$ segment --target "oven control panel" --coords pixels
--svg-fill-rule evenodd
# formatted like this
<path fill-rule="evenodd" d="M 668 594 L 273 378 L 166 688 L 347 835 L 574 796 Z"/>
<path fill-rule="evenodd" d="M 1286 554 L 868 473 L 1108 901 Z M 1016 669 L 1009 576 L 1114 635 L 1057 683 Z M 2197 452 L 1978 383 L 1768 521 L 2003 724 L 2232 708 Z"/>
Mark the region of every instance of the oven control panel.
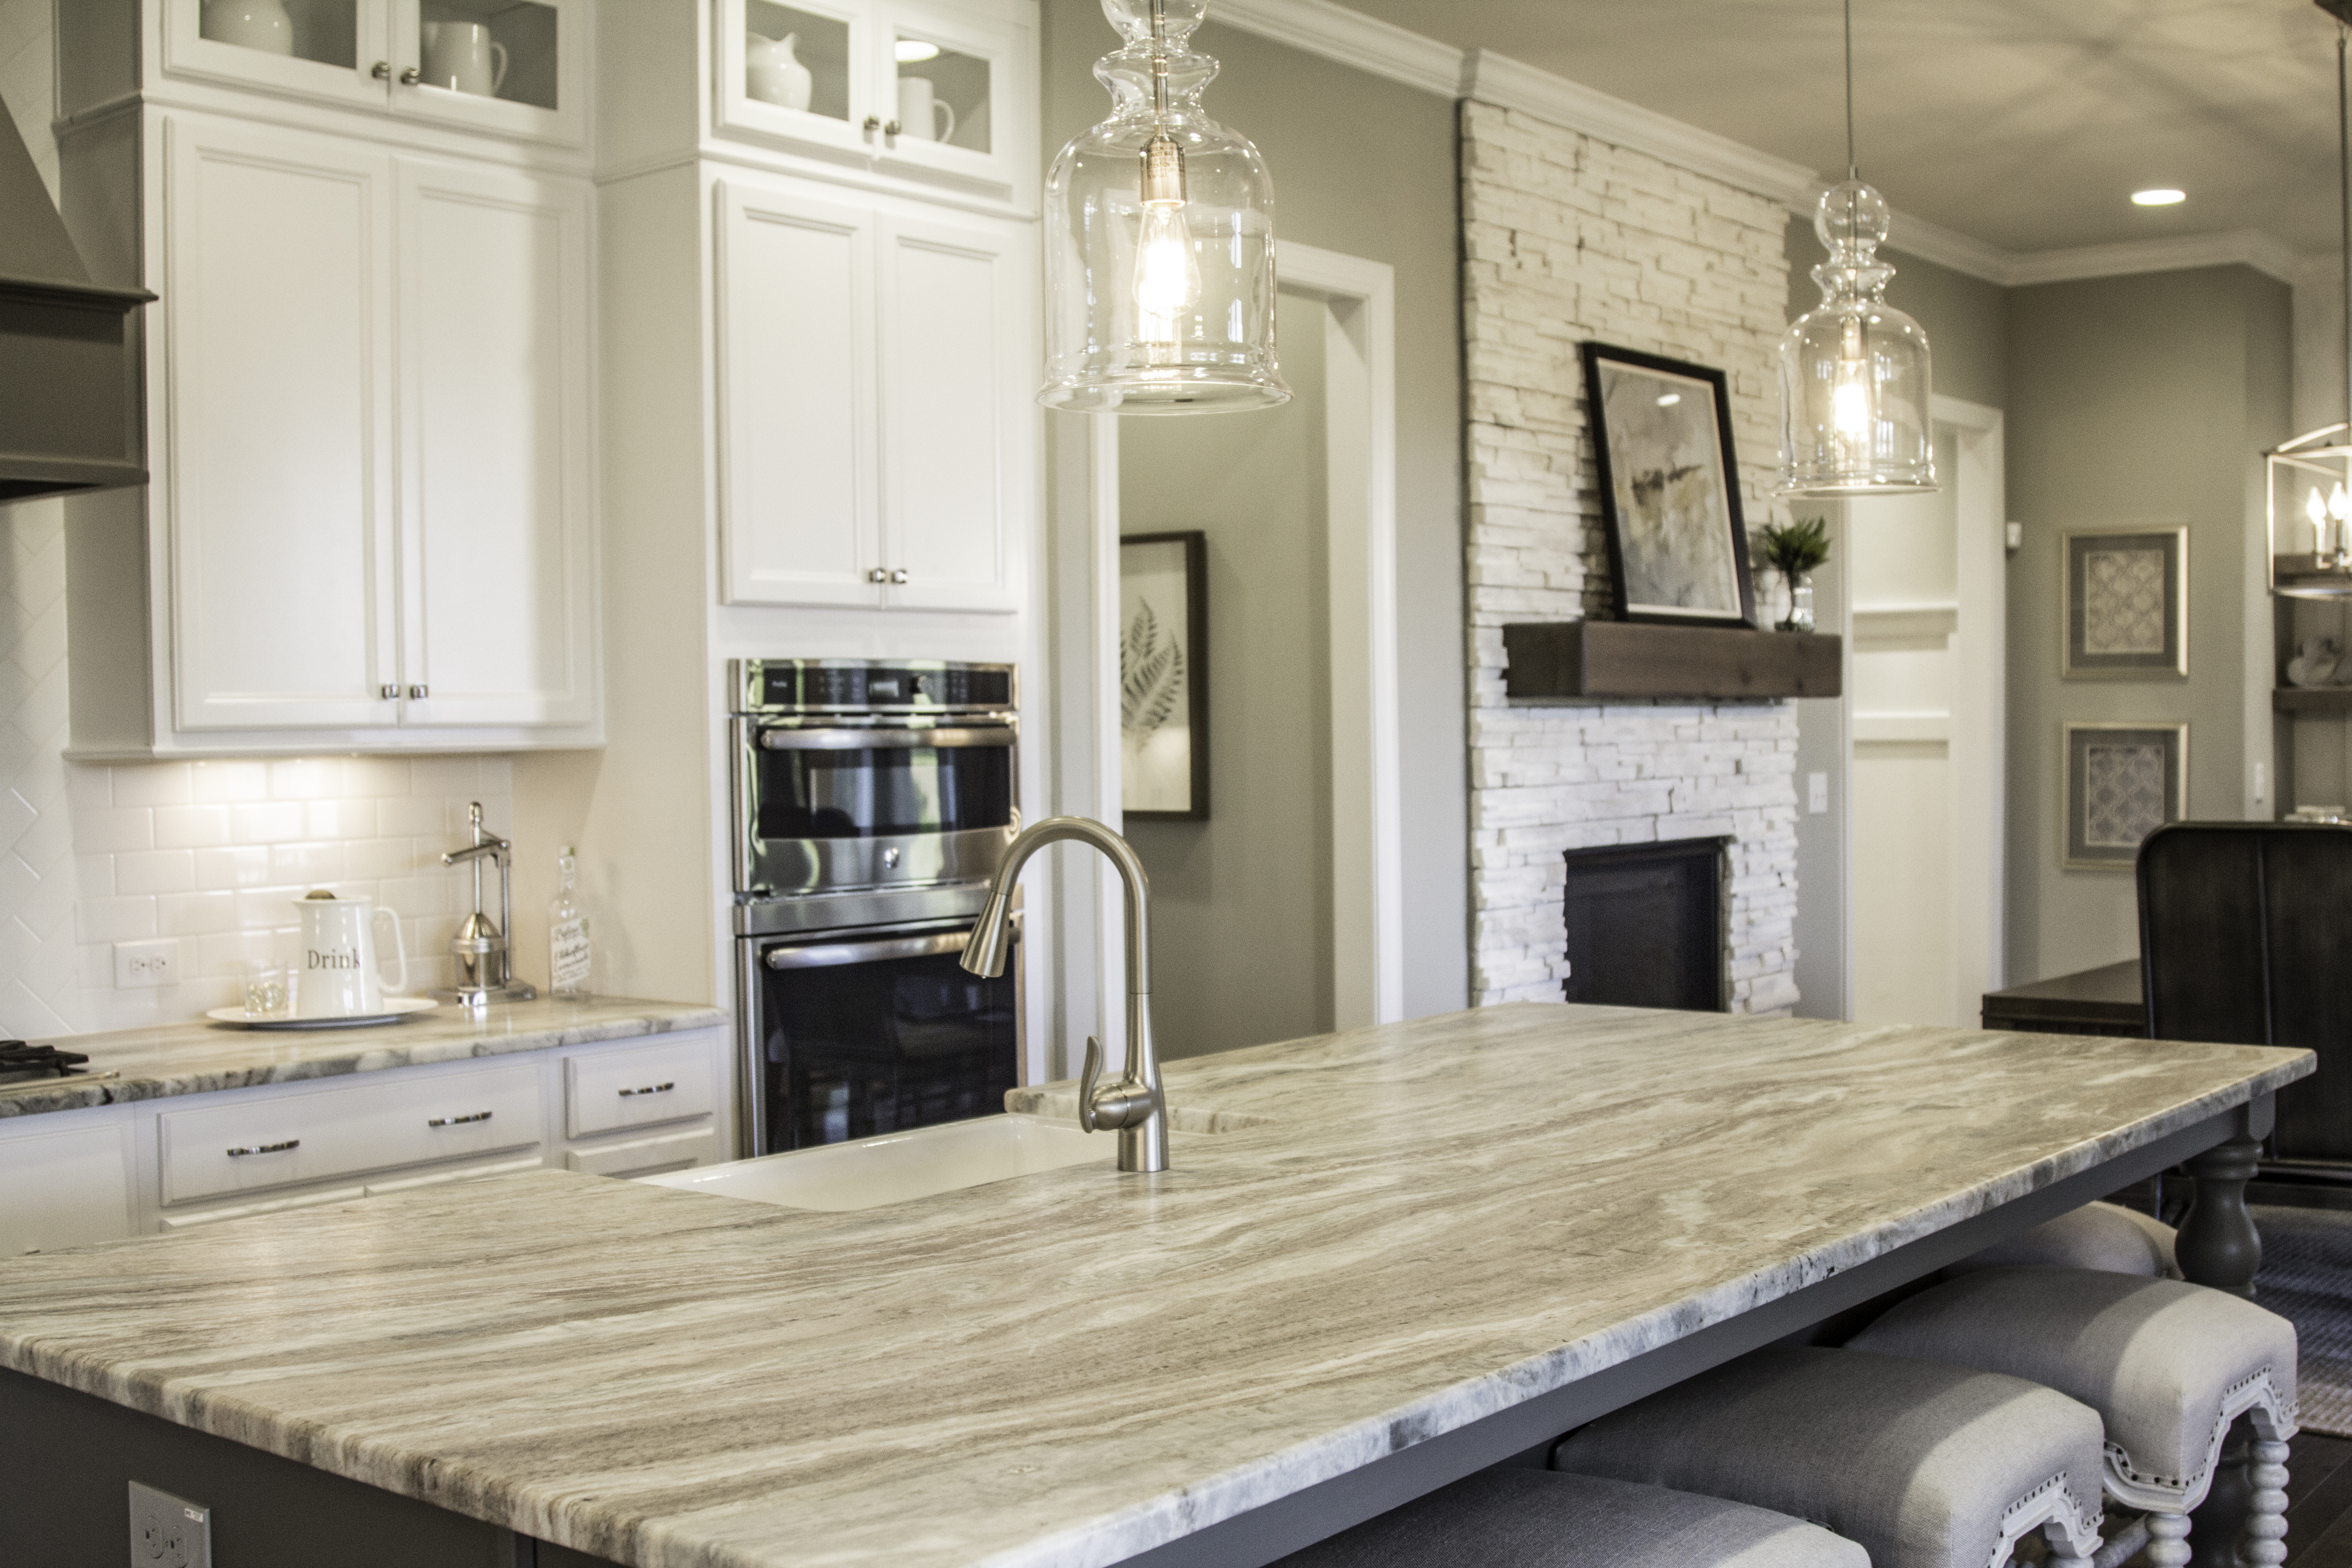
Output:
<path fill-rule="evenodd" d="M 949 662 L 747 659 L 730 662 L 737 713 L 751 715 L 816 712 L 856 713 L 1000 711 L 1014 708 L 1014 669 L 1011 665 Z"/>

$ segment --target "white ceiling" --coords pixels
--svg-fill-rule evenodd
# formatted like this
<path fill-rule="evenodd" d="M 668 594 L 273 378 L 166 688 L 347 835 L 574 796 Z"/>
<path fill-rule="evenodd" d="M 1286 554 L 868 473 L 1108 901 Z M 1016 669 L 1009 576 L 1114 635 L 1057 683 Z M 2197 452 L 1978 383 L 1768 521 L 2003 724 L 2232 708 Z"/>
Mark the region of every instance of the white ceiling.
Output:
<path fill-rule="evenodd" d="M 2338 241 L 2335 23 L 2308 0 L 1854 0 L 1856 112 L 1861 172 L 1899 209 L 2015 253 L 2257 228 L 2303 252 L 2334 256 Z M 1459 48 L 1484 47 L 1837 178 L 1845 165 L 1840 0 L 1344 0 L 1349 7 Z M 2189 200 L 2173 208 L 2136 208 L 2128 193 L 2152 184 L 2181 187 Z"/>

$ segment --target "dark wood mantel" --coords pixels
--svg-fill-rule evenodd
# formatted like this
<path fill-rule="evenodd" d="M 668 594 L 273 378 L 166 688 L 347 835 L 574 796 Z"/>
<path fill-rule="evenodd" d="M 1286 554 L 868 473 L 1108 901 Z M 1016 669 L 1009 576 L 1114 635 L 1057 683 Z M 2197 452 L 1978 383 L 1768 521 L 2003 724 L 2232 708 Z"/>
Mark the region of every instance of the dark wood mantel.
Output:
<path fill-rule="evenodd" d="M 1755 700 L 1836 697 L 1842 693 L 1843 639 L 1832 635 L 1592 620 L 1506 625 L 1503 629 L 1507 661 L 1506 694 L 1513 702 L 1566 704 L 1611 700 Z"/>

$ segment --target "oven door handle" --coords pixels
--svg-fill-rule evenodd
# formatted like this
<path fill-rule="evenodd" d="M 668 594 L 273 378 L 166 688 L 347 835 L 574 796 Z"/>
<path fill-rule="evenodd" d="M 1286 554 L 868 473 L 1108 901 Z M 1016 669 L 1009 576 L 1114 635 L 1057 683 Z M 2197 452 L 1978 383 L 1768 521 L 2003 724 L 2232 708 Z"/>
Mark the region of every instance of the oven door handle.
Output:
<path fill-rule="evenodd" d="M 969 930 L 852 942 L 772 947 L 762 955 L 763 965 L 773 970 L 824 967 L 895 959 L 915 958 L 962 952 L 969 943 Z"/>
<path fill-rule="evenodd" d="M 1012 747 L 1017 733 L 1012 726 L 926 728 L 922 729 L 800 729 L 765 728 L 759 730 L 758 745 L 764 750 L 871 750 L 906 748 Z"/>

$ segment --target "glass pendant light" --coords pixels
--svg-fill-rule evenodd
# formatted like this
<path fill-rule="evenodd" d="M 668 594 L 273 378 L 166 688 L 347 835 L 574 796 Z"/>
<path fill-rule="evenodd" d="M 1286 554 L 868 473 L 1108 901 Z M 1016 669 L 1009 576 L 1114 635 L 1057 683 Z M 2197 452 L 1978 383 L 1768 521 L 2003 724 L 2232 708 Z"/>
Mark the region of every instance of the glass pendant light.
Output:
<path fill-rule="evenodd" d="M 1276 290 L 1272 184 L 1253 144 L 1207 118 L 1198 100 L 1218 67 L 1187 42 L 1205 15 L 1205 0 L 1101 0 L 1126 46 L 1100 59 L 1094 74 L 1113 94 L 1112 114 L 1061 150 L 1046 176 L 1045 230 L 1048 289 L 1046 406 L 1083 412 L 1192 414 L 1265 408 L 1288 401 L 1275 354 Z"/>
<path fill-rule="evenodd" d="M 1876 191 L 1859 180 L 1854 162 L 1851 0 L 1845 0 L 1845 56 L 1849 178 L 1821 196 L 1814 228 L 1830 258 L 1811 271 L 1823 301 L 1792 323 L 1779 345 L 1781 405 L 1780 495 L 1826 498 L 1921 492 L 1937 489 L 1933 456 L 1929 344 L 1919 323 L 1881 298 L 1895 270 L 1873 254 L 1890 230 L 1888 208 Z"/>
<path fill-rule="evenodd" d="M 2271 590 L 2281 596 L 2322 599 L 2352 598 L 2352 418 L 2294 437 L 2266 456 Z M 2347 416 L 2352 416 L 2352 82 L 2347 82 L 2347 29 L 2338 19 L 2339 195 L 2346 312 Z"/>

